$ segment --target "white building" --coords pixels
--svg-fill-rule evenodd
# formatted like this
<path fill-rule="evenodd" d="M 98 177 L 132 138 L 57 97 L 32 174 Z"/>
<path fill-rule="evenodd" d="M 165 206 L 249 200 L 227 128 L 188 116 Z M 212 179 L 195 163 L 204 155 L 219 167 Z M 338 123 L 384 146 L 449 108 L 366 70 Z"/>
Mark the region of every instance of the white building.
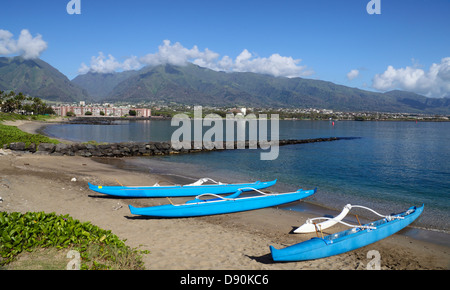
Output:
<path fill-rule="evenodd" d="M 151 109 L 145 108 L 121 108 L 115 107 L 93 106 L 51 106 L 57 115 L 62 116 L 67 116 L 67 112 L 73 112 L 77 117 L 84 116 L 101 116 L 122 117 L 130 114 L 130 110 L 136 111 L 136 117 L 151 117 Z M 91 114 L 86 115 L 86 112 L 91 112 Z"/>

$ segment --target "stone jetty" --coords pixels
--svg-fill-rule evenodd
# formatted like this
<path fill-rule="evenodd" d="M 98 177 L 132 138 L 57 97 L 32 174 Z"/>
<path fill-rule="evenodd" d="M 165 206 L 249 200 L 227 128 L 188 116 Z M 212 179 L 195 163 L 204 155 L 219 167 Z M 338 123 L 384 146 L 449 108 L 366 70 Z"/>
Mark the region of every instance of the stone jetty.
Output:
<path fill-rule="evenodd" d="M 193 142 L 190 149 L 173 149 L 171 142 L 128 142 L 101 144 L 81 143 L 75 143 L 69 144 L 61 143 L 57 144 L 49 143 L 41 143 L 37 145 L 33 143 L 28 146 L 22 142 L 18 142 L 5 145 L 3 149 L 9 149 L 13 151 L 23 152 L 27 152 L 35 154 L 47 154 L 61 156 L 65 155 L 70 156 L 99 157 L 119 157 L 142 156 L 149 156 L 194 153 L 239 149 L 243 146 L 241 144 L 239 148 L 237 143 L 230 149 L 223 143 L 223 149 L 212 148 L 204 145 L 200 148 L 195 148 Z M 279 146 L 320 142 L 324 142 L 354 139 L 358 137 L 330 137 L 326 138 L 319 138 L 296 140 L 297 139 L 279 140 Z M 255 148 L 256 145 L 259 149 L 261 144 L 251 144 L 247 141 L 244 148 Z"/>

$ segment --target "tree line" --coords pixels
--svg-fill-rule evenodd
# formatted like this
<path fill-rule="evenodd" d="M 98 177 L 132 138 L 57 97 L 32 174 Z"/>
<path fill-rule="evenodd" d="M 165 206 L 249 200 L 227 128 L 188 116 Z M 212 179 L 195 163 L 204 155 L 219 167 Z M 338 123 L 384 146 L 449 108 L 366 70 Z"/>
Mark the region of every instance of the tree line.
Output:
<path fill-rule="evenodd" d="M 55 114 L 54 110 L 38 97 L 34 97 L 26 96 L 20 92 L 17 95 L 14 91 L 6 92 L 0 90 L 0 111 L 7 113 L 14 113 L 29 114 L 38 115 Z"/>

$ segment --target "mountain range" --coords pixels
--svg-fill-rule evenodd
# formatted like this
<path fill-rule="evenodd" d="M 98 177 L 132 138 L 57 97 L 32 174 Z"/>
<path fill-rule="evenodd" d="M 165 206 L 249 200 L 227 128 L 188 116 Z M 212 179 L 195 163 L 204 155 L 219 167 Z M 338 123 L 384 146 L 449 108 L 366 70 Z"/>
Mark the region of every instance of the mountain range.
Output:
<path fill-rule="evenodd" d="M 211 70 L 189 63 L 184 66 L 176 66 L 168 64 L 156 66 L 147 66 L 138 71 L 131 71 L 111 73 L 89 73 L 78 76 L 71 81 L 56 69 L 40 59 L 28 60 L 18 57 L 12 58 L 0 58 L 0 90 L 13 90 L 52 101 L 73 102 L 82 100 L 132 103 L 143 102 L 174 102 L 179 104 L 225 106 L 271 107 L 323 108 L 344 111 L 366 111 L 450 114 L 450 98 L 430 98 L 410 92 L 396 90 L 384 93 L 373 92 L 336 84 L 327 81 L 299 78 L 275 77 L 261 74 L 245 72 L 236 72 L 230 73 Z"/>
<path fill-rule="evenodd" d="M 88 92 L 70 81 L 67 77 L 52 66 L 45 62 L 39 59 L 25 59 L 21 57 L 16 57 L 10 58 L 4 57 L 0 57 L 0 90 L 5 91 L 12 90 L 17 93 L 21 92 L 28 95 L 41 98 L 49 101 L 70 102 L 89 98 Z"/>

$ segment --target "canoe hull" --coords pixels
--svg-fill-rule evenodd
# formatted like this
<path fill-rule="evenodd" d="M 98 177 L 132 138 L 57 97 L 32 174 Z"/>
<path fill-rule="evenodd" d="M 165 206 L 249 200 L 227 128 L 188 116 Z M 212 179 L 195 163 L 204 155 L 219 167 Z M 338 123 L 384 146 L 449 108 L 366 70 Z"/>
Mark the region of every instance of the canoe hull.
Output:
<path fill-rule="evenodd" d="M 405 219 L 396 219 L 376 226 L 376 229 L 366 229 L 351 233 L 352 229 L 335 234 L 323 238 L 313 238 L 307 241 L 300 243 L 281 249 L 277 249 L 270 245 L 272 257 L 274 261 L 299 261 L 319 259 L 340 254 L 360 248 L 376 242 L 385 238 L 401 230 L 410 224 L 422 213 L 424 206 L 419 207 L 410 207 L 415 211 L 403 217 Z M 334 235 L 340 235 L 341 237 L 335 240 L 329 238 Z"/>
<path fill-rule="evenodd" d="M 293 202 L 309 196 L 315 193 L 316 189 L 312 190 L 301 190 L 291 193 L 246 197 L 227 200 L 218 200 L 209 202 L 189 203 L 178 205 L 165 205 L 141 208 L 137 208 L 129 205 L 129 209 L 132 214 L 156 217 L 189 217 L 222 214 L 245 211 L 254 210 L 278 205 Z"/>
<path fill-rule="evenodd" d="M 128 197 L 175 197 L 194 196 L 207 193 L 218 194 L 234 193 L 239 189 L 249 187 L 257 189 L 263 189 L 274 185 L 277 180 L 263 182 L 257 181 L 253 183 L 233 184 L 213 184 L 209 185 L 187 186 L 176 185 L 174 186 L 160 186 L 138 187 L 114 186 L 100 186 L 89 184 L 89 188 L 94 191 L 100 193 L 113 196 Z M 245 189 L 242 191 L 252 191 L 249 189 Z"/>

